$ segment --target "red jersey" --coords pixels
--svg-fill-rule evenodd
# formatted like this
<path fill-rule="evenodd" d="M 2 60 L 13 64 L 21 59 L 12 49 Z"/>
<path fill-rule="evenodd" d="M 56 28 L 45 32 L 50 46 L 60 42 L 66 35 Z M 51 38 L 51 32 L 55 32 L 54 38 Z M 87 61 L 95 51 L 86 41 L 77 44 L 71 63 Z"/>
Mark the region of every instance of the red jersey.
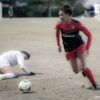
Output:
<path fill-rule="evenodd" d="M 60 46 L 60 31 L 61 33 L 62 39 L 65 51 L 68 52 L 66 51 L 71 51 L 77 48 L 82 44 L 84 43 L 84 42 L 80 34 L 79 35 L 79 31 L 82 31 L 87 37 L 88 38 L 87 41 L 86 49 L 89 49 L 91 44 L 92 37 L 91 34 L 86 27 L 83 26 L 79 21 L 75 20 L 72 19 L 70 23 L 67 23 L 60 21 L 56 24 L 56 35 L 57 45 Z"/>

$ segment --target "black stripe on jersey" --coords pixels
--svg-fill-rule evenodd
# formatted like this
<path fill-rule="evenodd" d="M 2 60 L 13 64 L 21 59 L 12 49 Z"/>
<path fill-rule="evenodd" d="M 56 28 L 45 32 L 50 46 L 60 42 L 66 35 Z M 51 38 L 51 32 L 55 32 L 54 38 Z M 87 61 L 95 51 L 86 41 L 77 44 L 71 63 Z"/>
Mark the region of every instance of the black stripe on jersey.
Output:
<path fill-rule="evenodd" d="M 67 35 L 78 35 L 79 34 L 79 30 L 75 29 L 75 30 L 66 31 L 66 32 L 61 29 L 61 33 Z"/>

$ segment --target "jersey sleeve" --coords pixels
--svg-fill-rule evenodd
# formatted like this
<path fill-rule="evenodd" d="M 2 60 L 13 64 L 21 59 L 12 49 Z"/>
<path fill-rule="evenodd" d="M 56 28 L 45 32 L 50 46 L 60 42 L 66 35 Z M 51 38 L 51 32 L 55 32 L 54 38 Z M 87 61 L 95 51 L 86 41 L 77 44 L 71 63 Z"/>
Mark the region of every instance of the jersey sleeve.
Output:
<path fill-rule="evenodd" d="M 91 45 L 92 39 L 92 35 L 90 31 L 84 26 L 79 22 L 78 27 L 78 29 L 84 33 L 87 37 L 87 40 L 86 49 L 89 49 Z"/>
<path fill-rule="evenodd" d="M 60 45 L 60 25 L 59 21 L 56 25 L 55 30 L 56 28 L 56 41 L 58 48 Z"/>
<path fill-rule="evenodd" d="M 21 55 L 17 55 L 17 57 L 18 63 L 20 67 L 26 74 L 30 74 L 30 72 L 26 66 L 24 59 L 24 56 L 20 54 Z"/>

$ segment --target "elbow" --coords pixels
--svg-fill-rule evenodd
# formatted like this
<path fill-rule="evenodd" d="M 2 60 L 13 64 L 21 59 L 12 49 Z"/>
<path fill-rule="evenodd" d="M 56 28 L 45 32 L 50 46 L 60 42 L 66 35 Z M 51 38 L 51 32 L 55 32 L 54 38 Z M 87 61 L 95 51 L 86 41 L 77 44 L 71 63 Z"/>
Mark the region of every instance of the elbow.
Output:
<path fill-rule="evenodd" d="M 89 41 L 92 42 L 92 35 L 91 32 L 88 36 Z"/>

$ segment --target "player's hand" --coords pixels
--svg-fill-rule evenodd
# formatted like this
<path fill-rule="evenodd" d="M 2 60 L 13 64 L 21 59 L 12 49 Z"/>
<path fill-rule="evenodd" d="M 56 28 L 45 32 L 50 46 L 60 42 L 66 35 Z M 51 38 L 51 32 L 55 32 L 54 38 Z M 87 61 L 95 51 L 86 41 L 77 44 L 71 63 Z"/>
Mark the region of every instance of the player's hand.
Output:
<path fill-rule="evenodd" d="M 59 45 L 58 50 L 59 53 L 62 52 L 61 45 L 60 47 Z"/>
<path fill-rule="evenodd" d="M 32 75 L 36 75 L 36 73 L 32 72 L 30 72 L 29 75 L 31 76 Z"/>

